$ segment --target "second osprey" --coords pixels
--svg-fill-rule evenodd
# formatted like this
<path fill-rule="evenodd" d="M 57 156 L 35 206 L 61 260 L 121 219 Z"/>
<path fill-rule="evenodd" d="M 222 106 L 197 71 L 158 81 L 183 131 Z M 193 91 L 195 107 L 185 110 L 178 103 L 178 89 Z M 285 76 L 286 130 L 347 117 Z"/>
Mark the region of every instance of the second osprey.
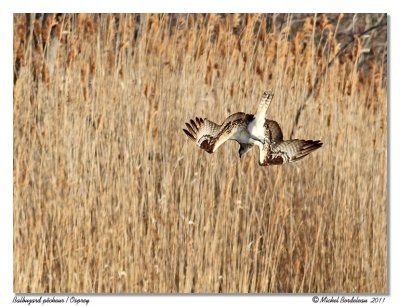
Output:
<path fill-rule="evenodd" d="M 254 145 L 258 146 L 260 151 L 259 158 L 259 164 L 263 166 L 272 165 L 279 165 L 296 161 L 304 157 L 313 151 L 321 147 L 322 143 L 318 140 L 302 140 L 296 139 L 284 141 L 282 130 L 277 122 L 266 118 L 266 113 L 273 97 L 273 92 L 269 90 L 264 92 L 256 114 L 248 114 L 240 112 L 231 115 L 225 119 L 223 123 L 219 125 L 205 118 L 199 118 L 197 117 L 186 124 L 187 130 L 183 129 L 186 135 L 202 149 L 209 153 L 213 153 L 227 140 L 235 140 L 240 144 L 239 153 L 240 157 L 249 151 Z"/>

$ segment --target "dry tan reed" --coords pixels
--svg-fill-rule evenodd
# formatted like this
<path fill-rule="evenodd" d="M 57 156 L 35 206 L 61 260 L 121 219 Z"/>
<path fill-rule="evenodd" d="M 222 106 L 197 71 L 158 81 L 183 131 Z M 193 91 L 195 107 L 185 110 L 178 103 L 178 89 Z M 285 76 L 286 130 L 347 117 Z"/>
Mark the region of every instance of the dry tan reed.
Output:
<path fill-rule="evenodd" d="M 360 37 L 335 59 L 331 67 L 321 74 L 343 47 L 346 33 L 353 31 L 345 21 L 354 19 L 346 15 L 267 15 L 261 14 L 205 15 L 134 14 L 14 15 L 14 291 L 18 292 L 205 293 L 290 292 L 387 293 L 387 102 L 385 52 L 366 52 L 364 48 L 387 48 L 379 30 L 372 32 L 373 38 Z M 258 167 L 256 149 L 240 160 L 236 143 L 229 142 L 211 156 L 195 147 L 182 132 L 183 123 L 194 116 L 203 116 L 220 123 L 230 113 L 238 111 L 255 112 L 262 90 L 272 87 L 276 93 L 268 115 L 282 124 L 286 138 L 293 128 L 295 138 L 323 140 L 324 146 L 300 162 L 279 167 Z M 357 20 L 360 27 L 381 17 L 361 15 Z M 294 117 L 306 103 L 296 127 Z M 304 102 L 310 90 L 311 98 Z"/>

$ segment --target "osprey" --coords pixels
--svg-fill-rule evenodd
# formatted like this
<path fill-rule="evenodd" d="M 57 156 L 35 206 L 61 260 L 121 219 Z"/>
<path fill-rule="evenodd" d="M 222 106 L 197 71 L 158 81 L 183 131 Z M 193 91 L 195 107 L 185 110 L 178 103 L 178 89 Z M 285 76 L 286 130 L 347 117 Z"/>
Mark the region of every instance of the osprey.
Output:
<path fill-rule="evenodd" d="M 231 115 L 225 119 L 223 123 L 219 125 L 205 118 L 199 118 L 197 117 L 186 124 L 187 129 L 183 129 L 186 135 L 202 149 L 209 153 L 214 153 L 226 140 L 235 140 L 240 144 L 239 153 L 240 158 L 251 149 L 256 144 L 259 148 L 259 162 L 260 166 L 277 165 L 292 162 L 302 159 L 313 151 L 321 147 L 322 143 L 318 140 L 301 140 L 297 139 L 289 140 L 283 140 L 283 134 L 279 124 L 275 121 L 266 118 L 266 113 L 273 97 L 273 93 L 270 89 L 264 92 L 256 114 L 248 114 L 240 112 Z"/>

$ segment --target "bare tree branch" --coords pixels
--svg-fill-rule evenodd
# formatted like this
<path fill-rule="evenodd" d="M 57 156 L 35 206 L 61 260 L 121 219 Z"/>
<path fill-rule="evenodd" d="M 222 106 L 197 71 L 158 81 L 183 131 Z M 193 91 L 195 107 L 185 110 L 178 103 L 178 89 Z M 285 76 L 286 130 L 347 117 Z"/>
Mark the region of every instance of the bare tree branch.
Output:
<path fill-rule="evenodd" d="M 309 99 L 313 94 L 321 79 L 325 75 L 329 68 L 333 65 L 335 61 L 348 47 L 354 43 L 357 36 L 360 37 L 365 35 L 376 29 L 387 26 L 386 19 L 383 23 L 381 19 L 377 24 L 356 35 L 353 35 L 352 39 L 344 45 L 325 67 L 322 71 L 318 77 L 316 77 L 313 85 L 306 97 L 303 104 L 298 108 L 295 119 L 295 123 L 290 134 L 290 140 L 294 135 L 294 131 L 297 129 L 302 111 L 304 110 L 307 104 L 306 104 Z"/>

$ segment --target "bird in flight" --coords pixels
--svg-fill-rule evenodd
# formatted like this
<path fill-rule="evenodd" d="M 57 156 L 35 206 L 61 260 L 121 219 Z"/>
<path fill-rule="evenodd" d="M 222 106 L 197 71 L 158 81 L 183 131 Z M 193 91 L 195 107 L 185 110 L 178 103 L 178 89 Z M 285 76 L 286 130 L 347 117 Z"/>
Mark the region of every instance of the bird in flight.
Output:
<path fill-rule="evenodd" d="M 257 112 L 254 114 L 248 114 L 240 112 L 231 115 L 220 125 L 211 121 L 206 118 L 199 118 L 197 117 L 186 124 L 187 129 L 183 129 L 186 135 L 202 149 L 209 153 L 214 153 L 226 140 L 235 140 L 240 144 L 239 153 L 240 158 L 252 149 L 254 145 L 259 146 L 259 165 L 263 166 L 274 165 L 280 165 L 286 163 L 298 161 L 322 146 L 321 140 L 301 140 L 297 139 L 287 140 L 283 140 L 283 134 L 279 125 L 276 121 L 267 119 L 266 114 L 273 97 L 273 93 L 270 89 L 263 93 Z"/>

